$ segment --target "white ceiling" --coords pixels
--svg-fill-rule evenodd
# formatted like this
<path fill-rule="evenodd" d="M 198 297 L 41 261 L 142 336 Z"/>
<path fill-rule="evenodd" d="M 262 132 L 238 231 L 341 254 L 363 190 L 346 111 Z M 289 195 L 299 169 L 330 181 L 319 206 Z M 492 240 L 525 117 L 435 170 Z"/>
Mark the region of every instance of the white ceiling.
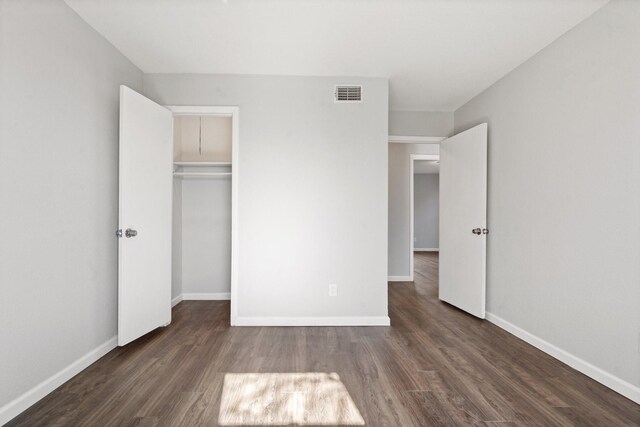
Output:
<path fill-rule="evenodd" d="M 486 88 L 605 4 L 607 0 L 136 0 L 66 0 L 67 4 L 146 73 L 205 73 L 388 77 L 390 81 L 390 110 L 452 111 Z"/>
<path fill-rule="evenodd" d="M 414 174 L 439 174 L 439 164 L 432 160 L 414 160 Z"/>

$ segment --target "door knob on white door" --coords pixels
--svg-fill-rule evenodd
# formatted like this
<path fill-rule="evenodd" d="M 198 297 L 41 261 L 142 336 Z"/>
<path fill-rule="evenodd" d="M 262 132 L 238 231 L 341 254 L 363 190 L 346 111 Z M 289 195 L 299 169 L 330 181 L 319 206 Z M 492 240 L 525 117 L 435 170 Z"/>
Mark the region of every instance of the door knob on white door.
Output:
<path fill-rule="evenodd" d="M 137 230 L 132 229 L 128 228 L 125 232 L 125 236 L 128 238 L 135 237 L 137 234 Z"/>
<path fill-rule="evenodd" d="M 484 123 L 440 142 L 439 242 L 440 240 L 438 298 L 480 318 L 485 318 L 486 286 L 486 256 L 487 236 L 482 237 L 482 228 L 487 226 L 487 124 Z M 470 230 L 473 237 L 465 237 Z"/>

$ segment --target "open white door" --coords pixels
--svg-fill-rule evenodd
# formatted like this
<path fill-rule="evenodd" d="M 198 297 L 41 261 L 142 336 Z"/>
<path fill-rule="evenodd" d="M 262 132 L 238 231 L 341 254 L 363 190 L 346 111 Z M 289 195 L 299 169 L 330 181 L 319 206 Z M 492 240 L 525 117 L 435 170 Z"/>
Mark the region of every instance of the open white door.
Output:
<path fill-rule="evenodd" d="M 455 306 L 479 318 L 485 318 L 486 278 L 486 235 L 488 231 L 486 227 L 487 201 L 487 124 L 485 123 L 442 141 L 440 148 L 440 214 L 439 299 Z"/>
<path fill-rule="evenodd" d="M 171 273 L 172 205 L 173 117 L 170 111 L 125 86 L 120 86 L 119 184 L 118 307 L 118 344 L 122 346 L 160 326 L 167 325 L 171 320 Z"/>

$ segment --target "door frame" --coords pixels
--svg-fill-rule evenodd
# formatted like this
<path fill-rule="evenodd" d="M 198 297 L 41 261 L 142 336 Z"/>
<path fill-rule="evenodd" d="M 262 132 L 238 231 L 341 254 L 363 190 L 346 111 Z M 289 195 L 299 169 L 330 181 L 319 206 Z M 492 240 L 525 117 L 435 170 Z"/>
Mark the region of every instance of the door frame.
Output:
<path fill-rule="evenodd" d="M 239 212 L 238 208 L 239 192 L 239 178 L 240 174 L 239 169 L 239 106 L 165 106 L 176 116 L 198 115 L 199 116 L 223 116 L 232 118 L 232 153 L 231 176 L 232 185 L 231 196 L 231 270 L 230 297 L 230 323 L 232 327 L 236 324 L 237 312 L 238 274 L 239 269 L 238 260 L 238 244 Z"/>
<path fill-rule="evenodd" d="M 441 155 L 427 154 L 410 154 L 410 196 L 409 194 L 410 202 L 410 240 L 410 249 L 409 253 L 410 261 L 410 281 L 414 281 L 414 251 L 415 247 L 414 236 L 414 191 L 415 187 L 414 162 L 417 160 L 439 160 Z"/>

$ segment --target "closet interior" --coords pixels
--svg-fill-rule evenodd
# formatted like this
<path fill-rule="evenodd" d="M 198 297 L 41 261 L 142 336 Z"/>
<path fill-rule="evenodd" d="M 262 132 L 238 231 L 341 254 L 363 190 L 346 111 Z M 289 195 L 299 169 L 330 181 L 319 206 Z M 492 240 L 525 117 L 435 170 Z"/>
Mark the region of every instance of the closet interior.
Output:
<path fill-rule="evenodd" d="M 231 282 L 232 146 L 233 123 L 231 115 L 176 115 L 174 117 L 173 210 L 172 299 L 182 295 L 182 299 L 229 299 Z"/>

